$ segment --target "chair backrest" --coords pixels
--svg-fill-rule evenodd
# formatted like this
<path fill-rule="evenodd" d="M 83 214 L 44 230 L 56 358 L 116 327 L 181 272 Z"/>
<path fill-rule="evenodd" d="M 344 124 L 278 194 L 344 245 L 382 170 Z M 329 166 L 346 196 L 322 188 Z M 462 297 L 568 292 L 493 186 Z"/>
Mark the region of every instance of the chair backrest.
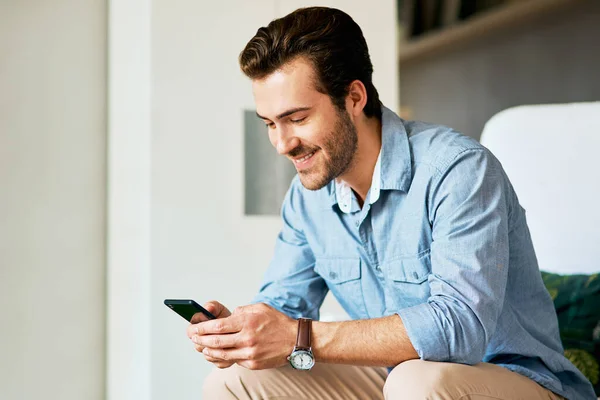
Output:
<path fill-rule="evenodd" d="M 527 211 L 527 219 L 541 270 L 559 273 L 590 273 L 600 271 L 600 102 L 567 104 L 520 106 L 500 112 L 488 121 L 482 134 L 481 143 L 492 151 L 501 162 L 515 189 L 521 204 Z"/>

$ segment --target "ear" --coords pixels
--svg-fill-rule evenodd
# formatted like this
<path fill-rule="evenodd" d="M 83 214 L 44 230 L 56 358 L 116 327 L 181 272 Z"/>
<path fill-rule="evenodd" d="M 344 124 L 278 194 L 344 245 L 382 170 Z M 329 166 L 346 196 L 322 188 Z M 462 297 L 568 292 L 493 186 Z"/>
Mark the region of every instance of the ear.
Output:
<path fill-rule="evenodd" d="M 363 83 L 359 80 L 355 80 L 350 83 L 348 93 L 346 100 L 346 106 L 349 113 L 351 115 L 355 118 L 359 117 L 363 111 L 367 101 L 367 93 L 366 88 Z"/>

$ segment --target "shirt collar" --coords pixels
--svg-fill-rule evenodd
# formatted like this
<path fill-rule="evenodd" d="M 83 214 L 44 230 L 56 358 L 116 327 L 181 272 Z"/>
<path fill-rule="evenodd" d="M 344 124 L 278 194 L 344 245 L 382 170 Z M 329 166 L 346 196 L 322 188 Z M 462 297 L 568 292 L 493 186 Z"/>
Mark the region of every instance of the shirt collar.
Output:
<path fill-rule="evenodd" d="M 382 106 L 382 146 L 381 185 L 381 189 L 388 190 L 399 190 L 404 192 L 408 192 L 412 181 L 412 175 L 411 150 L 407 133 L 402 119 L 390 110 Z"/>
<path fill-rule="evenodd" d="M 360 210 L 360 208 L 350 186 L 342 181 L 339 182 L 334 179 L 336 201 L 341 210 L 345 213 L 348 213 Z M 381 151 L 380 151 L 374 170 L 372 181 L 368 196 L 369 196 L 369 203 L 372 204 L 376 202 L 379 198 L 380 193 L 381 171 Z"/>
<path fill-rule="evenodd" d="M 408 136 L 402 119 L 386 107 L 382 105 L 382 147 L 374 170 L 369 197 L 370 205 L 379 199 L 380 190 L 397 190 L 408 192 L 412 179 L 411 151 Z M 323 194 L 328 198 L 328 206 L 338 205 L 342 211 L 349 212 L 354 208 L 349 200 L 344 203 L 347 198 L 356 200 L 347 184 L 344 189 L 336 180 L 332 180 L 325 188 L 321 189 Z"/>

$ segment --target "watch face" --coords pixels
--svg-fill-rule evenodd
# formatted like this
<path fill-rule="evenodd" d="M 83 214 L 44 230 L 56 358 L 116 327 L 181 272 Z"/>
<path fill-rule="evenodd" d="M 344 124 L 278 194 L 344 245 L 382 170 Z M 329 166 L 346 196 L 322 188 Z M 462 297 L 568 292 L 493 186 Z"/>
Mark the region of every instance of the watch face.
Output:
<path fill-rule="evenodd" d="M 303 350 L 299 350 L 294 352 L 290 357 L 290 362 L 293 367 L 297 369 L 306 370 L 311 369 L 314 364 L 314 359 L 311 353 Z"/>

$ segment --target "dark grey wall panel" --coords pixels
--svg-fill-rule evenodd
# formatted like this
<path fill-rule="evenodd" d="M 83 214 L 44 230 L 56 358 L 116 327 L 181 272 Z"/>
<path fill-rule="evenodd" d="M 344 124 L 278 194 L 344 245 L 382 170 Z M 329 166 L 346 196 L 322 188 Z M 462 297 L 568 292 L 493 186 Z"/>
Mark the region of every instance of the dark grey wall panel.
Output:
<path fill-rule="evenodd" d="M 595 0 L 575 6 L 567 12 L 545 16 L 527 25 L 473 42 L 458 49 L 449 50 L 425 59 L 402 63 L 400 70 L 400 90 L 402 106 L 411 108 L 413 112 L 412 118 L 448 125 L 478 139 L 485 122 L 496 113 L 513 105 L 600 100 L 600 2 Z"/>
<path fill-rule="evenodd" d="M 255 111 L 244 110 L 244 137 L 245 169 L 244 173 L 245 179 L 245 215 L 277 215 L 290 184 L 296 173 L 294 166 L 288 159 L 279 155 L 268 139 L 267 129 L 264 123 L 256 115 Z"/>

